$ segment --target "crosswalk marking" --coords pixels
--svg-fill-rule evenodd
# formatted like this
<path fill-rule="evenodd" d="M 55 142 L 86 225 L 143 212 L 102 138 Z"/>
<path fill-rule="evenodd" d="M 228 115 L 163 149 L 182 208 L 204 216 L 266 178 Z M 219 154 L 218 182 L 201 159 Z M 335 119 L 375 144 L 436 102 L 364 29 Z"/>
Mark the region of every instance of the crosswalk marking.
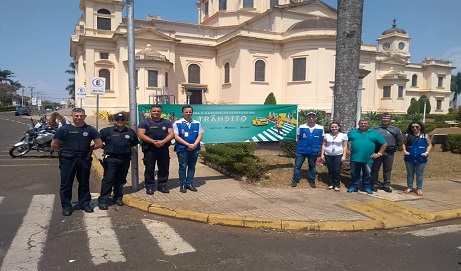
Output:
<path fill-rule="evenodd" d="M 434 236 L 447 233 L 451 233 L 459 231 L 461 231 L 461 225 L 447 225 L 449 226 L 444 226 L 428 228 L 426 229 L 408 232 L 409 233 L 419 237 L 425 237 Z"/>
<path fill-rule="evenodd" d="M 103 211 L 95 208 L 93 213 L 84 213 L 84 223 L 87 231 L 89 248 L 93 263 L 97 265 L 110 262 L 125 262 L 126 260 L 115 232 L 112 228 L 112 224 L 107 211 Z"/>
<path fill-rule="evenodd" d="M 55 195 L 34 195 L 31 203 L 20 227 L 10 246 L 4 259 L 1 271 L 20 270 L 38 270 L 39 261 L 42 255 L 42 251 L 44 247 L 53 209 Z"/>
<path fill-rule="evenodd" d="M 146 227 L 158 243 L 159 246 L 166 255 L 171 256 L 191 252 L 195 252 L 194 248 L 180 237 L 167 223 L 162 222 L 148 219 L 142 219 L 142 221 Z"/>

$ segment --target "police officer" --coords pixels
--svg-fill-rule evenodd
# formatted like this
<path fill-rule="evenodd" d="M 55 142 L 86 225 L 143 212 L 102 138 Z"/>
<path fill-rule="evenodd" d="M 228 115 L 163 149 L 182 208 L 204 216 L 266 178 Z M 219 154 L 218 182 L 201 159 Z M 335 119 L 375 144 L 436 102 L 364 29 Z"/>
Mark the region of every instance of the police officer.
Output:
<path fill-rule="evenodd" d="M 100 210 L 108 210 L 108 201 L 113 188 L 113 198 L 116 205 L 123 206 L 124 204 L 122 200 L 123 194 L 123 187 L 126 183 L 126 178 L 130 164 L 131 156 L 131 148 L 135 146 L 139 143 L 136 132 L 132 129 L 125 126 L 126 122 L 125 114 L 119 113 L 114 116 L 114 127 L 107 127 L 100 130 L 101 139 L 104 144 L 104 152 L 103 159 L 104 175 L 102 182 L 101 192 L 98 201 L 98 206 Z"/>
<path fill-rule="evenodd" d="M 59 151 L 59 157 L 61 176 L 60 195 L 61 199 L 62 213 L 65 216 L 70 216 L 74 210 L 71 203 L 72 197 L 72 188 L 75 176 L 79 184 L 78 189 L 78 198 L 81 209 L 88 213 L 94 212 L 90 204 L 91 197 L 89 187 L 89 181 L 91 165 L 91 157 L 92 151 L 103 146 L 100 136 L 95 128 L 85 123 L 86 114 L 84 109 L 75 107 L 72 111 L 72 115 L 73 124 L 67 124 L 58 129 L 52 141 L 51 145 L 54 149 Z M 93 140 L 94 144 L 90 145 Z"/>
<path fill-rule="evenodd" d="M 142 148 L 144 155 L 143 161 L 145 166 L 145 183 L 146 193 L 153 196 L 155 189 L 163 193 L 170 193 L 167 184 L 169 173 L 169 165 L 170 161 L 169 150 L 170 143 L 174 136 L 172 125 L 170 121 L 165 119 L 161 118 L 162 109 L 161 105 L 156 104 L 151 107 L 150 112 L 151 118 L 147 118 L 139 123 L 137 131 L 138 136 L 142 141 Z M 158 183 L 156 186 L 154 173 L 156 162 L 158 169 Z"/>

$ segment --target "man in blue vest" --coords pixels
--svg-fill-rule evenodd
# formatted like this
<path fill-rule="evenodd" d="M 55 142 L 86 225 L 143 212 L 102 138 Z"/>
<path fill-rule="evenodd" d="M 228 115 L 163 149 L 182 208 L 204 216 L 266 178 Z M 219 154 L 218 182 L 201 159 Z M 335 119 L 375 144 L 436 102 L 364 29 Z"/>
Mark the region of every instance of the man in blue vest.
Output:
<path fill-rule="evenodd" d="M 147 118 L 141 121 L 137 130 L 138 137 L 142 140 L 142 150 L 144 154 L 143 160 L 145 167 L 145 182 L 146 194 L 153 195 L 155 190 L 157 190 L 163 193 L 170 193 L 167 184 L 169 173 L 169 166 L 170 160 L 169 151 L 169 147 L 174 136 L 171 121 L 161 118 L 162 108 L 160 104 L 156 104 L 151 107 L 150 112 L 151 118 Z M 158 168 L 157 185 L 155 182 L 155 177 L 154 173 L 156 163 Z"/>
<path fill-rule="evenodd" d="M 197 190 L 193 184 L 196 164 L 197 162 L 200 149 L 200 143 L 203 135 L 203 131 L 200 122 L 196 120 L 192 120 L 193 108 L 189 105 L 182 106 L 182 113 L 183 117 L 175 122 L 173 126 L 174 134 L 176 143 L 175 148 L 179 162 L 179 170 L 180 192 L 185 193 L 189 190 L 196 192 Z"/>
<path fill-rule="evenodd" d="M 312 188 L 316 188 L 315 180 L 316 178 L 316 163 L 318 154 L 321 149 L 324 131 L 323 126 L 316 124 L 317 116 L 315 112 L 309 112 L 307 115 L 307 123 L 300 125 L 297 131 L 297 137 L 298 141 L 296 151 L 296 155 L 294 168 L 294 172 L 292 180 L 292 187 L 296 187 L 301 177 L 301 169 L 304 162 L 307 157 L 308 162 L 309 172 L 308 179 L 309 183 Z"/>
<path fill-rule="evenodd" d="M 72 188 L 75 176 L 79 184 L 78 189 L 78 196 L 80 208 L 88 213 L 94 212 L 90 204 L 91 198 L 89 186 L 89 181 L 91 165 L 91 157 L 92 151 L 103 146 L 100 136 L 95 128 L 85 123 L 86 114 L 84 109 L 75 107 L 72 111 L 72 115 L 73 124 L 68 124 L 63 126 L 58 129 L 50 146 L 59 152 L 59 166 L 61 173 L 60 195 L 61 199 L 62 213 L 65 216 L 70 216 L 74 210 L 71 203 L 72 197 Z"/>
<path fill-rule="evenodd" d="M 102 182 L 101 192 L 98 201 L 99 210 L 108 210 L 108 200 L 113 190 L 113 198 L 117 206 L 123 206 L 124 204 L 122 200 L 123 196 L 123 187 L 126 183 L 126 178 L 130 164 L 132 151 L 131 152 L 132 147 L 136 146 L 139 142 L 136 132 L 132 129 L 126 127 L 126 116 L 122 113 L 117 113 L 114 118 L 114 126 L 104 128 L 100 130 L 101 139 L 104 144 L 104 153 L 103 158 L 104 175 Z"/>

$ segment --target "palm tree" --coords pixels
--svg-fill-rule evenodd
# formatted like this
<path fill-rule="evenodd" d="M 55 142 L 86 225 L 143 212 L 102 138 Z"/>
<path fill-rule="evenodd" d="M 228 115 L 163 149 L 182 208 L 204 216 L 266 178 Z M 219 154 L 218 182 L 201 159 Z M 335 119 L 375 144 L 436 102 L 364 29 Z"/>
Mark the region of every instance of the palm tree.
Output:
<path fill-rule="evenodd" d="M 343 131 L 349 131 L 356 128 L 357 95 L 359 71 L 362 25 L 364 0 L 338 0 L 338 16 L 336 46 L 334 104 L 334 119 L 340 121 Z"/>
<path fill-rule="evenodd" d="M 70 69 L 65 71 L 65 73 L 72 75 L 72 77 L 68 79 L 69 83 L 69 84 L 66 88 L 66 89 L 71 97 L 73 98 L 75 95 L 75 63 L 73 62 L 69 64 Z"/>
<path fill-rule="evenodd" d="M 459 72 L 455 75 L 452 75 L 451 81 L 451 85 L 450 89 L 453 94 L 453 108 L 456 108 L 457 104 L 457 99 L 458 97 L 461 93 L 461 72 Z"/>
<path fill-rule="evenodd" d="M 13 80 L 10 78 L 14 77 L 14 73 L 8 70 L 1 70 L 0 68 L 0 83 L 9 83 Z"/>

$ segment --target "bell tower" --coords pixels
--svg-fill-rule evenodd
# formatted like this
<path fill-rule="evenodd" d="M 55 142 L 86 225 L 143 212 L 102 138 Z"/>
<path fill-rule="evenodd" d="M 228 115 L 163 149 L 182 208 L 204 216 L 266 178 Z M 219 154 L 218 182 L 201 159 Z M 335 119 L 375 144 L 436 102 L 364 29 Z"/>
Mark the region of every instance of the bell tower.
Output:
<path fill-rule="evenodd" d="M 392 28 L 389 29 L 383 32 L 378 39 L 378 52 L 388 56 L 397 56 L 403 59 L 407 62 L 409 62 L 411 56 L 409 52 L 410 38 L 406 31 L 400 28 L 397 28 L 396 21 L 394 18 Z"/>

